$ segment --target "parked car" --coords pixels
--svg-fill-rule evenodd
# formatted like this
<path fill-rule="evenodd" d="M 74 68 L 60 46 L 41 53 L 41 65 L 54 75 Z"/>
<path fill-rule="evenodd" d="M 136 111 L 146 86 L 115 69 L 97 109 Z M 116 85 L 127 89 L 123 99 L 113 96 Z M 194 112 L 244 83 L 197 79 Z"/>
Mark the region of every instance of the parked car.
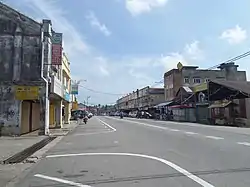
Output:
<path fill-rule="evenodd" d="M 154 116 L 149 113 L 150 112 L 144 111 L 138 111 L 136 117 L 139 118 L 152 119 L 153 117 Z"/>
<path fill-rule="evenodd" d="M 127 116 L 134 118 L 137 116 L 137 111 L 133 111 L 128 113 L 130 114 Z"/>

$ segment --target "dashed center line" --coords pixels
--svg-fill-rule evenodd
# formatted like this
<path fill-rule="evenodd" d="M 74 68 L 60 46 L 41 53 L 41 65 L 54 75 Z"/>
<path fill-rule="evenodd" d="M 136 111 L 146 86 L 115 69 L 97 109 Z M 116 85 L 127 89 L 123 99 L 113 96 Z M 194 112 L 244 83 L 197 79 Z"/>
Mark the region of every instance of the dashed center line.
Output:
<path fill-rule="evenodd" d="M 221 140 L 225 138 L 213 136 L 206 136 L 204 137 L 217 140 Z"/>
<path fill-rule="evenodd" d="M 186 134 L 191 135 L 195 135 L 199 134 L 194 132 L 190 132 L 186 131 L 188 132 L 183 132 Z"/>
<path fill-rule="evenodd" d="M 250 143 L 248 142 L 237 142 L 237 144 L 241 145 L 250 146 Z"/>
<path fill-rule="evenodd" d="M 171 131 L 175 132 L 179 132 L 181 130 L 175 129 L 168 129 Z"/>

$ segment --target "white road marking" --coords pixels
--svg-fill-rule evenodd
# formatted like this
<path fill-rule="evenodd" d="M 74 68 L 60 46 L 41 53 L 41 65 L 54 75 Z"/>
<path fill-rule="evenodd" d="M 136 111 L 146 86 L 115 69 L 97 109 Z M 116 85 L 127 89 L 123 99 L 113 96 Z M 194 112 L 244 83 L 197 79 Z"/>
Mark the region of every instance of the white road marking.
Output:
<path fill-rule="evenodd" d="M 35 174 L 37 175 L 33 175 L 36 177 L 48 180 L 55 181 L 60 183 L 67 184 L 72 186 L 81 187 L 90 187 L 92 186 L 86 185 L 84 185 L 80 183 L 77 183 L 63 179 L 58 178 L 54 177 L 52 177 L 40 174 Z"/>
<path fill-rule="evenodd" d="M 250 146 L 250 143 L 248 142 L 237 142 L 237 144 L 241 145 Z"/>
<path fill-rule="evenodd" d="M 145 155 L 141 154 L 125 153 L 81 153 L 77 154 L 73 154 L 55 155 L 49 155 L 45 157 L 48 158 L 54 158 L 65 157 L 84 156 L 131 156 L 136 157 L 145 158 L 158 161 L 169 166 L 170 167 L 181 173 L 195 182 L 199 184 L 204 187 L 214 187 L 213 185 L 198 177 L 194 175 L 186 170 L 171 162 L 164 159 L 153 156 Z"/>
<path fill-rule="evenodd" d="M 175 129 L 168 129 L 171 131 L 175 132 L 179 132 L 181 130 Z"/>
<path fill-rule="evenodd" d="M 206 136 L 204 137 L 216 140 L 220 140 L 225 139 L 221 137 L 211 136 Z"/>
<path fill-rule="evenodd" d="M 138 124 L 141 125 L 142 125 L 155 128 L 166 130 L 169 130 L 169 128 L 167 127 L 158 126 L 152 125 L 145 123 L 138 122 L 130 120 L 123 119 L 123 121 L 125 121 Z M 120 120 L 120 119 L 112 118 L 113 119 L 121 121 Z"/>
<path fill-rule="evenodd" d="M 186 131 L 187 132 L 183 132 L 186 134 L 191 135 L 197 135 L 198 133 Z"/>
<path fill-rule="evenodd" d="M 113 133 L 114 132 L 118 129 L 116 129 L 110 125 L 98 118 L 97 118 L 100 122 L 111 129 L 112 129 Z"/>
<path fill-rule="evenodd" d="M 104 126 L 107 130 L 99 132 L 84 133 L 78 133 L 72 135 L 74 136 L 80 136 L 91 135 L 102 134 L 114 132 L 118 129 L 116 129 L 110 125 L 103 121 L 98 118 L 97 119 L 100 123 L 101 121 L 102 126 L 103 124 Z"/>

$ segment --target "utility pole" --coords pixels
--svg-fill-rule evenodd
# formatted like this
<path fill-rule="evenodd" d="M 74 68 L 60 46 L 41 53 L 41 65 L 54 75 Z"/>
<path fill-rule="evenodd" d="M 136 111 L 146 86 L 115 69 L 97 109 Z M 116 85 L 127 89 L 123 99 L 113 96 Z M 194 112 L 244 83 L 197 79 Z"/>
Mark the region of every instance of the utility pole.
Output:
<path fill-rule="evenodd" d="M 87 100 L 87 105 L 86 105 L 88 109 L 88 100 L 92 97 L 88 96 L 87 97 L 86 102 Z"/>
<path fill-rule="evenodd" d="M 49 29 L 51 25 L 51 21 L 49 20 L 43 20 L 43 23 L 41 29 L 41 34 L 40 38 L 41 42 L 41 76 L 45 83 L 45 87 L 43 91 L 42 90 L 43 95 L 40 99 L 40 128 L 38 134 L 41 135 L 49 135 L 49 107 L 50 103 L 49 98 L 49 85 L 48 81 L 50 77 L 49 75 L 49 71 L 51 63 L 51 58 L 46 58 L 46 59 L 50 60 L 46 62 L 44 57 L 47 57 L 51 54 L 51 52 L 49 46 L 51 46 L 51 42 L 50 38 L 52 34 L 51 30 Z M 46 54 L 44 54 L 46 50 L 47 50 Z M 48 35 L 43 35 L 46 33 Z"/>

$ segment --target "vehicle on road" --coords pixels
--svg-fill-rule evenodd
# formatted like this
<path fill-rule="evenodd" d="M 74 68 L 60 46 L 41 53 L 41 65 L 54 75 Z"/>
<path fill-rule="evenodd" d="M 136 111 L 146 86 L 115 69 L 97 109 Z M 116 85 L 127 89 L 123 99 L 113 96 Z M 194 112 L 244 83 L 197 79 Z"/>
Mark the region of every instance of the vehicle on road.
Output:
<path fill-rule="evenodd" d="M 120 117 L 122 120 L 124 116 L 123 112 L 120 112 Z"/>
<path fill-rule="evenodd" d="M 87 123 L 88 119 L 88 117 L 86 115 L 83 120 L 85 124 Z"/>
<path fill-rule="evenodd" d="M 93 117 L 93 115 L 90 111 L 90 113 L 88 113 L 88 117 L 89 119 Z"/>

